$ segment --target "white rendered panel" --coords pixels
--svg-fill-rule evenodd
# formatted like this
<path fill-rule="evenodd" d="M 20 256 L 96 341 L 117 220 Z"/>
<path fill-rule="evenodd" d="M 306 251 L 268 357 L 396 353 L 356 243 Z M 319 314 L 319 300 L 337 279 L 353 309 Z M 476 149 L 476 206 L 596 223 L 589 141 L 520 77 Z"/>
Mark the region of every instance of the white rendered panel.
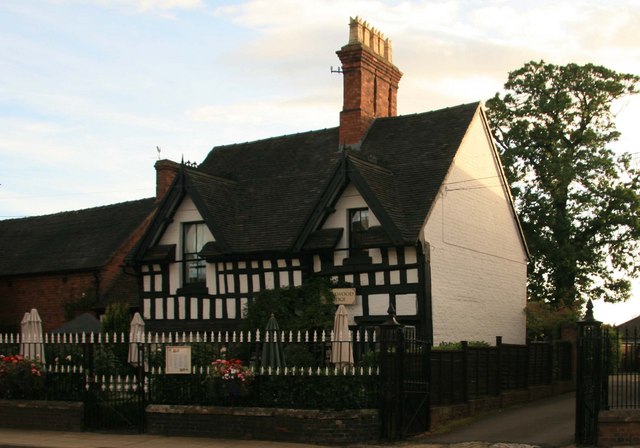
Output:
<path fill-rule="evenodd" d="M 178 297 L 178 319 L 183 320 L 186 318 L 186 301 L 185 297 Z"/>
<path fill-rule="evenodd" d="M 160 298 L 156 298 L 155 301 L 155 314 L 154 318 L 157 320 L 160 320 L 164 318 L 163 308 L 164 300 L 164 299 Z"/>
<path fill-rule="evenodd" d="M 369 277 L 368 273 L 361 273 L 360 276 L 360 284 L 363 286 L 368 286 L 369 284 Z"/>
<path fill-rule="evenodd" d="M 301 271 L 298 270 L 293 272 L 294 282 L 294 286 L 301 286 L 302 282 L 302 275 Z"/>
<path fill-rule="evenodd" d="M 151 290 L 151 276 L 149 275 L 144 275 L 143 278 L 143 291 L 146 292 L 150 292 Z"/>
<path fill-rule="evenodd" d="M 230 293 L 235 293 L 235 289 L 234 276 L 233 274 L 227 274 L 227 292 Z"/>
<path fill-rule="evenodd" d="M 415 268 L 411 269 L 408 269 L 407 272 L 407 283 L 418 283 L 418 270 Z"/>
<path fill-rule="evenodd" d="M 369 312 L 369 316 L 377 316 L 386 315 L 389 308 L 389 298 L 388 294 L 373 294 L 368 296 Z"/>
<path fill-rule="evenodd" d="M 274 289 L 274 273 L 272 272 L 266 272 L 264 273 L 265 279 L 265 288 L 268 289 Z"/>
<path fill-rule="evenodd" d="M 287 271 L 280 271 L 279 274 L 279 281 L 280 287 L 285 288 L 289 286 L 289 275 Z"/>
<path fill-rule="evenodd" d="M 388 255 L 389 265 L 397 265 L 398 263 L 397 253 L 395 249 L 394 248 L 390 248 L 388 251 Z"/>
<path fill-rule="evenodd" d="M 190 319 L 198 319 L 198 298 L 191 297 L 190 302 Z"/>
<path fill-rule="evenodd" d="M 147 298 L 143 300 L 143 315 L 144 319 L 151 319 L 151 299 Z"/>
<path fill-rule="evenodd" d="M 239 285 L 240 293 L 247 293 L 248 291 L 248 279 L 246 274 L 243 274 L 239 275 Z"/>
<path fill-rule="evenodd" d="M 417 298 L 416 294 L 403 294 L 399 295 L 396 295 L 396 314 L 399 316 L 413 316 L 417 314 Z"/>
<path fill-rule="evenodd" d="M 253 274 L 252 277 L 252 286 L 253 292 L 257 292 L 260 291 L 260 278 L 259 274 Z"/>
<path fill-rule="evenodd" d="M 227 315 L 229 319 L 236 319 L 236 300 L 231 298 L 227 298 L 226 301 Z"/>

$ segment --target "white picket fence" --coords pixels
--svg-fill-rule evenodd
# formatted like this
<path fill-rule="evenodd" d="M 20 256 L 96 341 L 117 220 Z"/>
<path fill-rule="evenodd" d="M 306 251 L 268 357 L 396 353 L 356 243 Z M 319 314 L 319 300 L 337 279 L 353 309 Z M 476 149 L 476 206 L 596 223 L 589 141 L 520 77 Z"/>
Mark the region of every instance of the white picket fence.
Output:
<path fill-rule="evenodd" d="M 201 342 L 222 343 L 281 342 L 285 343 L 320 342 L 333 342 L 335 336 L 333 331 L 272 331 L 257 331 L 196 332 L 155 333 L 151 332 L 132 334 L 128 339 L 124 333 L 46 333 L 38 337 L 27 336 L 22 339 L 20 334 L 0 334 L 0 344 L 39 343 L 49 344 L 62 343 L 125 343 L 129 342 L 140 343 L 196 343 Z M 375 331 L 370 338 L 368 331 L 363 333 L 349 331 L 349 341 L 360 342 L 376 342 L 376 336 Z"/>
<path fill-rule="evenodd" d="M 357 343 L 376 343 L 376 333 L 362 332 L 349 332 L 349 340 L 335 341 L 333 331 L 263 331 L 257 330 L 245 332 L 239 331 L 211 332 L 133 333 L 128 336 L 124 333 L 71 333 L 46 333 L 34 338 L 28 336 L 21 338 L 21 334 L 0 334 L 0 355 L 3 355 L 3 345 L 36 344 L 48 345 L 117 344 L 147 344 L 152 347 L 142 349 L 145 354 L 163 344 L 208 344 L 258 343 L 309 344 L 342 343 L 346 344 Z M 351 366 L 299 367 L 250 367 L 255 375 L 299 376 L 358 375 L 379 375 L 379 367 Z M 59 373 L 83 373 L 82 365 L 70 365 L 57 358 L 48 359 L 43 367 L 46 372 Z M 211 366 L 193 366 L 191 373 L 195 375 L 209 375 Z M 116 376 L 111 379 L 107 376 L 104 380 L 105 384 L 127 384 L 126 377 L 122 378 Z M 162 367 L 150 367 L 145 374 L 160 375 L 166 374 Z"/>

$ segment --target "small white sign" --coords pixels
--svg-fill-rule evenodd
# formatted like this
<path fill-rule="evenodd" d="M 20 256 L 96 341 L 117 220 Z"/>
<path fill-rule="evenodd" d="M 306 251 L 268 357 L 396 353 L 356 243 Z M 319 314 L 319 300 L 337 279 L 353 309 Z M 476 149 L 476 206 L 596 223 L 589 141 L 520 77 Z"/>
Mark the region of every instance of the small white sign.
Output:
<path fill-rule="evenodd" d="M 165 370 L 166 374 L 191 374 L 191 346 L 167 346 L 165 350 Z"/>
<path fill-rule="evenodd" d="M 334 304 L 339 305 L 352 305 L 356 303 L 356 288 L 335 288 L 331 290 L 334 295 Z"/>

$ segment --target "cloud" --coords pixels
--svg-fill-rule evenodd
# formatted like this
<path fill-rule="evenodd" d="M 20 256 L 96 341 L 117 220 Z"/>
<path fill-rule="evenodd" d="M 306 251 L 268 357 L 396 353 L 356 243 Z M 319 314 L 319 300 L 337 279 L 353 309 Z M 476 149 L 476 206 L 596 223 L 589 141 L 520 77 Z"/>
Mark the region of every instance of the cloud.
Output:
<path fill-rule="evenodd" d="M 472 101 L 485 100 L 501 88 L 509 73 L 533 58 L 559 64 L 594 62 L 619 71 L 639 72 L 640 56 L 637 0 L 619 0 L 613 7 L 594 0 L 572 2 L 485 0 L 481 2 L 392 0 L 202 0 L 53 0 L 34 6 L 29 2 L 10 2 L 0 8 L 0 78 L 0 135 L 0 164 L 26 179 L 24 167 L 43 173 L 50 168 L 49 184 L 79 191 L 87 184 L 109 191 L 108 185 L 153 185 L 155 146 L 161 146 L 163 158 L 202 161 L 212 146 L 336 126 L 342 103 L 342 78 L 328 70 L 341 64 L 334 52 L 347 43 L 349 17 L 359 15 L 393 39 L 395 63 L 404 74 L 400 84 L 398 104 L 400 114 L 420 112 Z M 625 146 L 636 146 L 638 108 L 629 106 L 620 113 L 619 122 Z"/>
<path fill-rule="evenodd" d="M 109 6 L 114 6 L 130 8 L 143 12 L 180 10 L 189 9 L 195 9 L 204 7 L 204 4 L 202 0 L 92 0 L 97 4 Z"/>

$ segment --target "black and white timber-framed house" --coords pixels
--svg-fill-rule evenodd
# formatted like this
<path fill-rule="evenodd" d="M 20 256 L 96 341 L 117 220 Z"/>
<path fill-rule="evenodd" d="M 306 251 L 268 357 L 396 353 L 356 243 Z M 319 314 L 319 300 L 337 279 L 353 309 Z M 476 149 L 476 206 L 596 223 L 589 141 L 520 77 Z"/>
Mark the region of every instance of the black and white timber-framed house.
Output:
<path fill-rule="evenodd" d="M 392 304 L 400 321 L 432 336 L 435 341 L 468 339 L 494 341 L 496 334 L 513 343 L 524 342 L 527 251 L 480 102 L 420 114 L 396 116 L 397 87 L 402 74 L 391 62 L 391 42 L 359 19 L 351 19 L 349 43 L 338 51 L 344 78 L 344 103 L 339 127 L 214 148 L 199 166 L 159 162 L 175 175 L 156 216 L 131 259 L 140 276 L 141 308 L 149 329 L 178 331 L 231 329 L 238 326 L 244 308 L 261 290 L 301 285 L 308 277 L 319 276 L 331 278 L 341 285 L 355 289 L 355 303 L 346 305 L 353 325 L 368 325 L 382 322 Z"/>

